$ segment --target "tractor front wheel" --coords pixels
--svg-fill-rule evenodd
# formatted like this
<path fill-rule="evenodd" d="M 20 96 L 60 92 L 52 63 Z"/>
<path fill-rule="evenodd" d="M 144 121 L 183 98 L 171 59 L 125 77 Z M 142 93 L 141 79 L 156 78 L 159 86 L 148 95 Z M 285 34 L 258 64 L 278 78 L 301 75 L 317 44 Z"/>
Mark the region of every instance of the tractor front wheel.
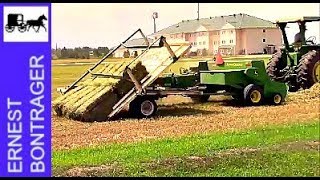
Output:
<path fill-rule="evenodd" d="M 260 105 L 262 103 L 263 99 L 263 90 L 260 86 L 252 84 L 250 84 L 244 88 L 243 95 L 244 101 L 246 105 Z"/>
<path fill-rule="evenodd" d="M 276 80 L 277 78 L 282 76 L 282 73 L 279 71 L 286 67 L 286 61 L 282 60 L 282 54 L 280 52 L 276 52 L 278 53 L 273 54 L 271 58 L 267 64 L 267 65 L 266 69 L 267 73 L 271 79 Z"/>
<path fill-rule="evenodd" d="M 297 67 L 297 81 L 299 84 L 303 89 L 307 89 L 317 82 L 320 82 L 320 52 L 315 50 L 311 50 L 313 51 L 310 51 L 304 55 L 302 57 Z"/>

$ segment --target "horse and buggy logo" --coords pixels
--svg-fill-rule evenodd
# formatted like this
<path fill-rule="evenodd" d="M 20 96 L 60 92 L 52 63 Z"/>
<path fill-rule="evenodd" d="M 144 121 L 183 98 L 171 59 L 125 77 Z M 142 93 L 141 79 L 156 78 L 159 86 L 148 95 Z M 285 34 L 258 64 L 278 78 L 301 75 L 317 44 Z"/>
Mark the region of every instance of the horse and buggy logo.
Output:
<path fill-rule="evenodd" d="M 24 17 L 23 14 L 8 14 L 8 22 L 5 27 L 5 29 L 8 33 L 12 33 L 16 28 L 17 26 L 18 31 L 22 33 L 26 31 L 29 31 L 31 27 L 35 30 L 34 31 L 38 33 L 40 29 L 40 27 L 43 27 L 47 32 L 47 30 L 43 21 L 48 19 L 47 18 L 45 15 L 43 15 L 39 16 L 39 18 L 35 20 L 30 20 L 24 21 Z M 37 26 L 37 30 L 36 28 Z"/>

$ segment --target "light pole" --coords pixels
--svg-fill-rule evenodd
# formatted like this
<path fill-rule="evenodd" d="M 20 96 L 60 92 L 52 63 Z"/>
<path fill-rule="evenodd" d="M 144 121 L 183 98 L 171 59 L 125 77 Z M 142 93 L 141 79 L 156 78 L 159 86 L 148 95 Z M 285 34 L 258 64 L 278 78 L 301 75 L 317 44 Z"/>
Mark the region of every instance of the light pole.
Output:
<path fill-rule="evenodd" d="M 152 17 L 154 21 L 154 33 L 156 33 L 156 24 L 155 19 L 158 18 L 158 13 L 156 12 L 154 12 L 152 16 Z"/>
<path fill-rule="evenodd" d="M 198 5 L 198 11 L 197 12 L 198 16 L 197 20 L 199 20 L 199 12 L 200 14 L 199 7 L 199 3 L 197 3 Z"/>

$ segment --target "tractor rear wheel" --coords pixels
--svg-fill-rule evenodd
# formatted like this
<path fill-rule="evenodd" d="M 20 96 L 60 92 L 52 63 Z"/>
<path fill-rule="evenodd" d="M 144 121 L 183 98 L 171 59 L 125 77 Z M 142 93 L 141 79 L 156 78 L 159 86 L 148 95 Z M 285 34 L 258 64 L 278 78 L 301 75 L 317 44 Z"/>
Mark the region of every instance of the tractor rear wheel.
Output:
<path fill-rule="evenodd" d="M 130 103 L 129 108 L 130 114 L 138 118 L 147 118 L 153 116 L 157 111 L 157 105 L 154 99 L 146 96 L 147 97 L 138 97 Z"/>
<path fill-rule="evenodd" d="M 276 52 L 278 53 L 273 54 L 268 63 L 266 69 L 267 73 L 271 79 L 276 80 L 278 76 L 279 78 L 281 75 L 280 70 L 284 69 L 286 66 L 286 61 L 283 61 L 282 58 L 282 54 L 280 52 Z"/>
<path fill-rule="evenodd" d="M 243 99 L 245 104 L 248 105 L 260 105 L 263 101 L 263 90 L 260 86 L 253 84 L 249 84 L 244 88 L 243 95 Z"/>
<path fill-rule="evenodd" d="M 315 50 L 311 50 L 313 51 L 310 51 L 301 57 L 300 62 L 297 67 L 297 81 L 299 84 L 303 89 L 307 89 L 317 82 L 320 82 L 320 52 Z"/>

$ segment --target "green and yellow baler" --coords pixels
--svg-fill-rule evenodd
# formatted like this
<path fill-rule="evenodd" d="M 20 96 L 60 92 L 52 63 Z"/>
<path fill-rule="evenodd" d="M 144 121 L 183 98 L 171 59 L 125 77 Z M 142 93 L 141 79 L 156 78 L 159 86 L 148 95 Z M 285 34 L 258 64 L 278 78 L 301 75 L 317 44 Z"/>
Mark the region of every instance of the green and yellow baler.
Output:
<path fill-rule="evenodd" d="M 165 74 L 157 80 L 153 86 L 156 87 L 163 87 L 161 94 L 179 94 L 188 96 L 197 101 L 203 102 L 207 100 L 210 95 L 218 95 L 216 94 L 230 95 L 235 99 L 243 102 L 248 105 L 271 104 L 278 105 L 282 103 L 287 95 L 288 89 L 287 85 L 284 83 L 271 80 L 267 74 L 265 68 L 264 60 L 250 60 L 228 61 L 218 64 L 211 60 L 207 61 L 199 62 L 199 66 L 195 68 L 191 71 L 180 74 Z"/>

